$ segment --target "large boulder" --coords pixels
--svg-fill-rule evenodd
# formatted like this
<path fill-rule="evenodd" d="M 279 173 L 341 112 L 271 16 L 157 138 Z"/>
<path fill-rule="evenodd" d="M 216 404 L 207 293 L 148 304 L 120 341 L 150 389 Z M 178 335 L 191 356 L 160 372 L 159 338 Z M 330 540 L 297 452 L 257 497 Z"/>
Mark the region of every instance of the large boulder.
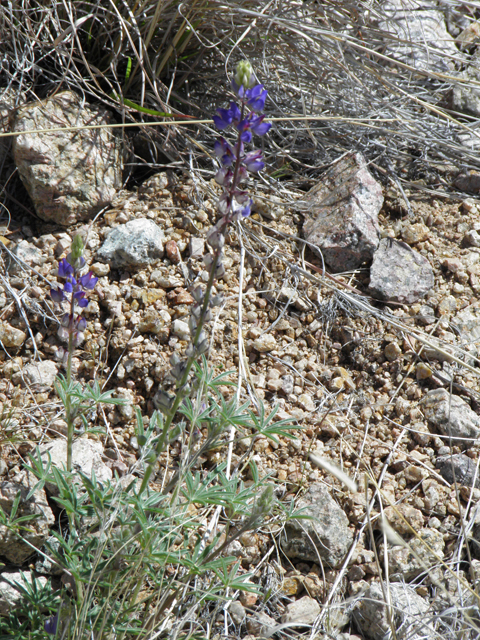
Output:
<path fill-rule="evenodd" d="M 109 124 L 109 113 L 100 107 L 87 106 L 74 92 L 65 91 L 43 101 L 27 104 L 19 109 L 14 126 L 14 132 L 26 132 L 14 138 L 13 145 L 14 160 L 22 180 L 34 204 L 36 212 L 40 218 L 63 225 L 71 225 L 79 221 L 91 218 L 102 208 L 110 203 L 121 183 L 122 166 L 120 144 L 111 129 L 86 129 L 81 127 Z M 71 127 L 75 130 L 51 131 L 51 129 Z"/>

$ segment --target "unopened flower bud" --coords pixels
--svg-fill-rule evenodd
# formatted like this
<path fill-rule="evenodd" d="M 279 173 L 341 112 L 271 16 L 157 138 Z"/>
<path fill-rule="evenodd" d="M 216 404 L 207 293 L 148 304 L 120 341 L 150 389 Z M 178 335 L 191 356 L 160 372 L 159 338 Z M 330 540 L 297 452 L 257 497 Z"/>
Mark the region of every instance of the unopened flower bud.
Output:
<path fill-rule="evenodd" d="M 196 352 L 199 356 L 207 352 L 209 347 L 209 341 L 210 340 L 206 339 L 198 343 L 196 347 Z"/>
<path fill-rule="evenodd" d="M 207 235 L 207 243 L 214 249 L 222 249 L 225 244 L 225 237 L 224 233 L 217 228 L 217 226 L 212 226 Z"/>
<path fill-rule="evenodd" d="M 83 332 L 77 331 L 73 333 L 73 346 L 76 347 L 77 347 L 83 342 L 84 338 L 85 337 Z"/>
<path fill-rule="evenodd" d="M 155 395 L 153 400 L 156 408 L 161 411 L 165 413 L 169 413 L 173 405 L 174 400 L 174 396 L 168 393 L 162 389 L 159 389 Z"/>
<path fill-rule="evenodd" d="M 213 307 L 220 306 L 223 302 L 223 296 L 220 294 L 218 294 L 210 298 L 210 303 Z"/>
<path fill-rule="evenodd" d="M 192 291 L 192 295 L 195 300 L 195 301 L 199 303 L 203 301 L 204 296 L 204 292 L 202 288 L 198 286 Z"/>
<path fill-rule="evenodd" d="M 68 329 L 62 326 L 59 326 L 59 328 L 57 334 L 60 340 L 64 341 L 68 340 L 69 334 L 69 333 Z"/>
<path fill-rule="evenodd" d="M 252 87 L 256 84 L 256 80 L 253 72 L 253 68 L 250 62 L 246 60 L 238 62 L 234 78 L 234 80 L 238 87 L 242 85 L 247 89 Z"/>
<path fill-rule="evenodd" d="M 169 361 L 172 366 L 176 366 L 181 360 L 181 359 L 180 355 L 176 352 L 173 352 L 173 353 L 170 358 Z"/>
<path fill-rule="evenodd" d="M 190 333 L 193 335 L 196 331 L 198 325 L 197 320 L 192 314 L 189 318 L 189 322 L 188 322 Z"/>

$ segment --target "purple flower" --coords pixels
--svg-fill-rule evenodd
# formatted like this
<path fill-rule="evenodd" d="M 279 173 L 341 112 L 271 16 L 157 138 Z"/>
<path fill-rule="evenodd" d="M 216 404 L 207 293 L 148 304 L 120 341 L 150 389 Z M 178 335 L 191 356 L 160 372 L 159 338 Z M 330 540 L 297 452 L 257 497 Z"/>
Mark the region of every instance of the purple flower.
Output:
<path fill-rule="evenodd" d="M 230 109 L 218 108 L 217 111 L 218 115 L 213 117 L 214 124 L 220 131 L 226 128 L 232 123 L 236 124 L 240 121 L 241 113 L 239 108 L 235 102 L 230 102 Z"/>
<path fill-rule="evenodd" d="M 264 109 L 267 95 L 268 91 L 264 89 L 263 85 L 260 84 L 246 91 L 245 96 L 246 96 L 248 105 L 255 111 L 260 111 Z"/>
<path fill-rule="evenodd" d="M 54 635 L 57 633 L 57 629 L 59 620 L 59 616 L 58 613 L 46 620 L 44 624 L 44 630 L 49 634 Z"/>
<path fill-rule="evenodd" d="M 63 259 L 59 261 L 58 272 L 58 277 L 63 278 L 68 278 L 73 276 L 75 272 L 75 270 L 73 266 L 66 260 L 68 259 L 63 258 Z"/>
<path fill-rule="evenodd" d="M 257 135 L 262 136 L 268 132 L 272 125 L 271 123 L 267 123 L 263 122 L 265 115 L 258 116 L 254 115 L 251 119 L 250 127 L 253 132 Z"/>
<path fill-rule="evenodd" d="M 98 281 L 98 278 L 93 276 L 93 274 L 90 270 L 87 274 L 78 278 L 78 281 L 82 287 L 88 290 L 93 290 L 96 285 Z"/>
<path fill-rule="evenodd" d="M 263 169 L 266 164 L 261 160 L 262 156 L 261 150 L 255 150 L 248 153 L 244 156 L 243 161 L 248 171 L 253 172 L 257 172 Z"/>
<path fill-rule="evenodd" d="M 65 298 L 64 294 L 62 289 L 52 289 L 54 288 L 50 289 L 50 296 L 54 302 L 61 303 Z"/>
<path fill-rule="evenodd" d="M 251 211 L 251 207 L 253 203 L 252 199 L 249 199 L 246 205 L 241 211 L 242 218 L 243 217 L 247 217 L 250 215 Z"/>

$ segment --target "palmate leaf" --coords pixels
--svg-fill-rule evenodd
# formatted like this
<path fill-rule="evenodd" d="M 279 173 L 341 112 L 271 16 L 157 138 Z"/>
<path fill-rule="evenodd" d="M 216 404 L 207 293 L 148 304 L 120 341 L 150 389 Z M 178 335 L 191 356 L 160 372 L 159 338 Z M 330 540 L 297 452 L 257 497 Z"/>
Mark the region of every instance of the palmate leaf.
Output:
<path fill-rule="evenodd" d="M 204 355 L 202 355 L 202 360 L 201 364 L 198 362 L 194 362 L 195 375 L 200 382 L 208 389 L 217 391 L 217 388 L 222 385 L 235 386 L 236 383 L 226 379 L 229 376 L 235 372 L 229 371 L 223 372 L 215 376 L 213 370 L 208 367 L 207 361 Z"/>
<path fill-rule="evenodd" d="M 255 575 L 251 573 L 245 573 L 239 574 L 239 571 L 241 564 L 238 560 L 232 565 L 231 558 L 219 558 L 216 567 L 212 568 L 221 583 L 217 588 L 222 586 L 222 591 L 225 589 L 230 589 L 233 591 L 239 590 L 253 593 L 262 594 L 262 587 L 253 583 L 252 579 Z"/>
<path fill-rule="evenodd" d="M 203 480 L 199 472 L 194 475 L 188 473 L 185 474 L 185 486 L 182 490 L 183 495 L 192 503 L 204 505 L 211 504 L 215 505 L 230 506 L 236 495 L 236 483 L 228 481 L 222 472 L 226 465 L 222 465 L 209 473 Z M 218 480 L 225 480 L 220 484 L 212 484 L 218 476 Z"/>
<path fill-rule="evenodd" d="M 274 421 L 275 416 L 279 409 L 278 405 L 270 412 L 268 416 L 265 415 L 265 406 L 260 402 L 258 417 L 250 410 L 247 412 L 251 421 L 251 428 L 255 430 L 255 435 L 262 435 L 270 439 L 276 443 L 278 443 L 278 438 L 275 436 L 280 436 L 294 440 L 298 438 L 290 431 L 302 428 L 302 426 L 294 425 L 287 419 L 285 419 Z"/>

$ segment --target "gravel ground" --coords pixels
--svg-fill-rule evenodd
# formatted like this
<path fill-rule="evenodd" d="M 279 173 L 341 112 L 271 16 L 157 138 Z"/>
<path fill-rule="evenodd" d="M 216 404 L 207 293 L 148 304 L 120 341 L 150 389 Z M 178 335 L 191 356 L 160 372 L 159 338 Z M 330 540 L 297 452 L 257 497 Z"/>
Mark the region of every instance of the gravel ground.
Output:
<path fill-rule="evenodd" d="M 382 236 L 400 239 L 428 259 L 436 281 L 424 300 L 408 305 L 380 303 L 368 297 L 369 268 L 323 277 L 321 260 L 301 242 L 303 191 L 292 193 L 288 203 L 274 194 L 262 193 L 251 219 L 230 234 L 225 253 L 226 276 L 216 285 L 226 302 L 210 325 L 210 363 L 218 371 L 233 371 L 230 378 L 242 385 L 241 396 L 269 410 L 279 406 L 278 418 L 291 418 L 298 426 L 296 442 L 281 439 L 278 446 L 263 438 L 256 439 L 251 455 L 261 474 L 275 478 L 280 499 L 301 499 L 312 484 L 322 484 L 348 518 L 347 526 L 357 543 L 345 567 L 322 568 L 315 562 L 288 558 L 280 551 L 275 566 L 278 613 L 284 613 L 285 604 L 307 594 L 324 603 L 332 593 L 354 596 L 379 579 L 379 564 L 385 567 L 379 527 L 381 511 L 404 539 L 419 544 L 416 557 L 399 545 L 389 547 L 389 572 L 403 582 L 414 580 L 417 594 L 430 597 L 431 607 L 446 607 L 444 591 L 457 598 L 458 585 L 437 561 L 439 555 L 449 562 L 466 557 L 464 531 L 475 524 L 475 508 L 480 492 L 476 487 L 478 451 L 477 443 L 478 375 L 475 369 L 476 337 L 465 323 L 465 312 L 474 313 L 480 290 L 479 250 L 474 244 L 480 218 L 476 200 L 442 200 L 416 190 L 408 193 L 411 209 L 409 216 L 402 195 L 389 191 L 379 217 Z M 187 347 L 184 323 L 188 321 L 191 283 L 208 278 L 201 259 L 205 232 L 214 221 L 216 185 L 159 173 L 136 192 L 120 191 L 111 208 L 90 227 L 78 225 L 64 232 L 47 223 L 2 230 L 4 268 L 0 290 L 0 336 L 5 348 L 0 351 L 0 407 L 3 413 L 0 468 L 2 480 L 18 481 L 25 458 L 37 443 L 65 433 L 59 402 L 53 388 L 53 375 L 62 370 L 55 318 L 58 311 L 47 296 L 58 259 L 66 254 L 74 233 L 88 234 L 86 257 L 99 281 L 88 309 L 85 341 L 75 353 L 74 364 L 78 380 L 97 379 L 131 402 L 93 418 L 109 432 L 102 439 L 106 451 L 119 450 L 113 465 L 121 473 L 137 455 L 134 405 L 147 417 L 155 409 L 152 398 L 168 372 L 170 355 Z M 95 255 L 109 232 L 117 225 L 143 217 L 160 225 L 165 234 L 165 257 L 149 268 L 113 269 Z M 271 544 L 268 532 L 244 535 L 238 544 L 244 568 L 253 569 Z M 347 489 L 336 475 L 321 469 L 310 458 L 312 453 L 336 464 L 357 483 L 357 492 Z M 470 542 L 472 563 L 450 566 L 468 581 L 477 578 L 477 548 Z M 209 469 L 227 457 L 227 446 L 213 450 L 203 464 Z M 162 462 L 159 475 L 181 455 L 180 445 L 174 442 Z M 233 466 L 243 457 L 247 446 L 240 438 L 234 447 Z M 455 487 L 450 464 L 440 462 L 453 453 L 458 461 Z M 459 413 L 457 438 L 451 438 L 453 412 Z M 8 252 L 15 251 L 27 264 L 14 266 Z M 418 539 L 425 539 L 438 555 L 430 556 Z M 372 531 L 366 525 L 367 503 L 374 497 L 369 509 Z M 236 388 L 226 386 L 221 390 L 229 398 Z M 443 416 L 441 402 L 448 404 Z"/>

